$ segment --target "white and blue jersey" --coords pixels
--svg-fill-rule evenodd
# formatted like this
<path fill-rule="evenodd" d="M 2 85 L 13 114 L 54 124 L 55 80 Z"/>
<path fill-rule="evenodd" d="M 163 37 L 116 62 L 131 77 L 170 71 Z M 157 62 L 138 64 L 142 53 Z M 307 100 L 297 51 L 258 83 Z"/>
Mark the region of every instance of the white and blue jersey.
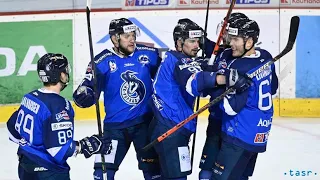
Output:
<path fill-rule="evenodd" d="M 168 51 L 165 55 L 165 59 L 162 61 L 153 84 L 153 96 L 155 115 L 160 115 L 164 118 L 159 118 L 163 124 L 172 127 L 179 123 L 188 117 L 193 113 L 194 103 L 195 98 L 201 94 L 204 90 L 216 87 L 216 74 L 213 72 L 205 72 L 201 70 L 200 63 L 177 51 Z M 196 127 L 196 121 L 192 120 L 183 126 L 181 131 L 189 135 L 195 131 Z"/>
<path fill-rule="evenodd" d="M 76 143 L 73 139 L 74 135 L 74 112 L 70 102 L 61 96 L 50 91 L 40 89 L 31 92 L 25 95 L 18 110 L 13 113 L 7 123 L 7 127 L 9 131 L 9 136 L 10 140 L 18 144 L 19 144 L 18 153 L 27 157 L 39 165 L 49 170 L 56 172 L 69 172 L 70 169 L 66 161 L 71 156 L 74 154 L 76 147 Z"/>
<path fill-rule="evenodd" d="M 106 114 L 105 119 L 104 117 L 105 128 L 110 129 L 120 129 L 132 126 L 143 122 L 144 120 L 141 116 L 151 110 L 148 105 L 152 92 L 152 79 L 156 72 L 161 60 L 158 53 L 158 50 L 154 48 L 143 46 L 137 46 L 134 52 L 127 57 L 120 57 L 112 50 L 105 50 L 96 56 L 95 57 L 95 63 L 97 79 L 98 97 L 102 91 L 104 94 L 104 107 Z M 88 64 L 85 78 L 79 86 L 86 86 L 93 89 L 94 82 L 93 84 L 91 63 Z M 75 102 L 81 107 L 76 98 L 74 98 Z"/>
<path fill-rule="evenodd" d="M 274 64 L 262 72 L 252 79 L 253 85 L 245 91 L 241 93 L 237 93 L 233 92 L 226 96 L 220 104 L 220 106 L 223 111 L 222 124 L 222 134 L 224 139 L 252 152 L 264 152 L 266 148 L 268 137 L 272 122 L 273 114 L 273 109 L 272 94 L 275 94 L 278 87 L 278 80 L 275 71 L 275 67 Z M 256 49 L 254 54 L 240 58 L 232 58 L 232 49 L 226 49 L 217 60 L 218 63 L 226 65 L 228 69 L 232 68 L 237 69 L 239 73 L 243 74 L 247 73 L 251 73 L 272 59 L 270 53 L 262 49 Z"/>

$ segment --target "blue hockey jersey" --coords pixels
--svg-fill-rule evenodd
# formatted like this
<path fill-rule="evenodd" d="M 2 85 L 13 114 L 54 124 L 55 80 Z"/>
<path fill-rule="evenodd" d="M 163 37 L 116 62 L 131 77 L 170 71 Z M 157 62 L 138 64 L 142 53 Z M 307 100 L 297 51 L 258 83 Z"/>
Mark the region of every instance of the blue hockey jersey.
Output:
<path fill-rule="evenodd" d="M 214 104 L 208 108 L 209 114 L 208 120 L 213 121 L 221 121 L 223 112 L 220 108 L 219 105 L 219 103 L 215 104 Z M 220 45 L 219 48 L 219 50 L 216 56 L 215 55 L 215 60 L 214 64 L 209 67 L 208 66 L 206 71 L 206 69 L 202 69 L 205 71 L 217 72 L 219 69 L 223 69 L 226 68 L 226 64 L 219 62 L 217 62 L 218 57 L 219 57 L 226 47 L 225 45 Z M 207 90 L 204 92 L 204 96 L 210 95 L 210 100 L 211 101 L 222 94 L 225 90 L 226 86 L 224 85 L 220 85 L 212 89 Z M 213 42 L 209 44 L 213 44 L 211 53 L 213 50 L 215 43 Z M 207 48 L 207 50 L 210 50 L 208 47 Z"/>
<path fill-rule="evenodd" d="M 19 144 L 18 153 L 28 157 L 40 166 L 55 172 L 66 172 L 70 169 L 66 161 L 68 157 L 72 156 L 75 152 L 76 144 L 73 139 L 74 135 L 74 112 L 70 102 L 61 96 L 53 92 L 41 89 L 26 94 L 22 99 L 21 105 L 17 111 L 13 113 L 7 123 L 7 127 L 9 131 L 10 140 Z"/>
<path fill-rule="evenodd" d="M 194 103 L 195 98 L 206 89 L 214 88 L 216 85 L 216 74 L 213 72 L 203 72 L 198 62 L 177 51 L 168 51 L 165 55 L 165 59 L 162 61 L 153 84 L 153 99 L 155 107 L 155 115 L 159 114 L 166 119 L 161 122 L 169 127 L 174 126 L 185 119 L 193 113 Z M 195 131 L 196 125 L 196 121 L 192 120 L 183 127 L 181 132 L 189 135 Z"/>
<path fill-rule="evenodd" d="M 224 112 L 222 120 L 222 132 L 224 139 L 233 143 L 250 151 L 257 152 L 264 152 L 266 148 L 268 137 L 272 122 L 273 112 L 272 94 L 275 94 L 278 87 L 278 80 L 275 71 L 275 67 L 274 64 L 262 72 L 252 79 L 253 85 L 247 90 L 242 93 L 236 93 L 234 92 L 226 96 L 220 104 L 221 108 Z M 238 70 L 238 72 L 243 74 L 247 73 L 251 73 L 272 59 L 270 53 L 262 49 L 256 49 L 255 53 L 250 56 L 246 56 L 241 58 L 232 58 L 232 49 L 226 49 L 216 61 L 226 65 L 228 69 L 232 68 Z"/>
<path fill-rule="evenodd" d="M 228 63 L 230 63 L 233 59 L 234 58 L 229 58 L 228 62 L 224 59 L 221 58 L 222 54 L 221 54 L 224 50 L 226 48 L 231 48 L 226 46 L 227 47 L 220 46 L 220 48 L 214 64 L 212 65 L 211 70 L 212 71 L 218 71 L 219 69 L 223 69 L 227 68 Z M 222 118 L 223 112 L 219 106 L 219 104 L 215 104 L 211 106 L 210 106 L 208 110 L 210 114 L 209 115 L 209 120 L 221 120 Z M 222 94 L 226 89 L 225 85 L 223 85 L 216 87 L 213 91 L 209 91 L 205 94 L 207 95 L 210 95 L 210 101 L 214 100 L 214 99 Z M 276 94 L 276 93 L 278 86 L 278 79 L 276 75 L 275 71 L 273 71 L 272 91 L 272 95 Z M 258 50 L 261 48 L 255 48 Z M 271 59 L 271 54 L 270 57 Z"/>
<path fill-rule="evenodd" d="M 129 127 L 140 123 L 145 120 L 141 116 L 151 110 L 148 105 L 152 92 L 152 79 L 156 72 L 161 60 L 157 49 L 145 46 L 137 46 L 134 52 L 129 56 L 124 58 L 120 57 L 112 50 L 105 50 L 96 56 L 95 57 L 95 65 L 96 69 L 98 93 L 104 92 L 104 107 L 106 114 L 105 119 L 104 117 L 105 128 L 118 129 Z M 86 86 L 93 89 L 93 84 L 91 63 L 89 63 L 84 80 L 82 82 L 79 86 Z M 77 101 L 75 97 L 74 99 L 77 105 L 82 106 Z"/>

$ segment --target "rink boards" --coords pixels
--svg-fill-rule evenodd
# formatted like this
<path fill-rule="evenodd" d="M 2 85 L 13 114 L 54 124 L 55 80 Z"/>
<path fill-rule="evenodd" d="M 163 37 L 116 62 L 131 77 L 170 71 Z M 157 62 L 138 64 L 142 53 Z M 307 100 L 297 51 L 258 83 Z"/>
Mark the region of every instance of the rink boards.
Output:
<path fill-rule="evenodd" d="M 278 100 L 280 99 L 274 99 L 273 103 L 274 107 L 274 116 L 277 117 L 281 116 L 282 117 L 320 117 L 320 99 L 284 99 Z M 73 103 L 72 105 L 75 110 L 75 120 L 96 120 L 96 111 L 95 106 L 88 108 L 83 109 L 78 107 Z M 16 105 L 7 105 L 5 106 L 0 106 L 0 113 L 1 115 L 0 122 L 6 122 L 10 115 L 19 107 Z M 204 106 L 204 105 L 210 101 L 207 99 L 202 99 L 200 102 L 200 107 Z M 101 117 L 103 118 L 105 114 L 103 109 L 104 107 L 101 101 L 100 106 Z M 208 117 L 208 110 L 199 115 L 202 117 Z"/>
<path fill-rule="evenodd" d="M 0 16 L 0 28 L 2 32 L 0 46 L 0 84 L 2 88 L 0 96 L 0 121 L 5 122 L 18 105 L 24 93 L 41 86 L 36 73 L 36 60 L 46 52 L 60 52 L 66 55 L 72 64 L 72 82 L 62 95 L 71 100 L 72 93 L 84 77 L 84 73 L 89 60 L 89 51 L 85 13 L 37 14 Z M 319 51 L 315 48 L 320 46 L 313 38 L 320 36 L 320 11 L 316 9 L 247 9 L 233 10 L 242 12 L 258 22 L 261 30 L 259 39 L 261 48 L 267 49 L 274 57 L 286 46 L 288 35 L 290 18 L 294 15 L 299 15 L 301 19 L 301 25 L 296 44 L 290 53 L 276 63 L 276 69 L 280 82 L 279 89 L 274 101 L 274 108 L 275 116 L 304 117 L 320 117 L 320 83 L 317 71 L 319 64 L 315 55 Z M 108 34 L 109 21 L 114 18 L 125 17 L 130 18 L 141 30 L 141 35 L 137 41 L 150 42 L 157 47 L 174 49 L 174 45 L 172 41 L 172 31 L 179 18 L 188 17 L 200 25 L 204 24 L 205 10 L 175 10 L 104 12 L 98 12 L 92 13 L 91 24 L 95 54 L 112 45 Z M 226 14 L 226 9 L 210 10 L 208 30 L 208 37 L 213 40 L 217 39 L 216 32 L 217 25 Z M 81 109 L 74 106 L 76 114 L 76 119 L 95 119 L 95 108 Z M 209 101 L 207 99 L 202 99 L 200 107 Z M 201 116 L 207 116 L 209 112 L 204 112 Z M 156 18 L 157 24 L 154 24 Z"/>

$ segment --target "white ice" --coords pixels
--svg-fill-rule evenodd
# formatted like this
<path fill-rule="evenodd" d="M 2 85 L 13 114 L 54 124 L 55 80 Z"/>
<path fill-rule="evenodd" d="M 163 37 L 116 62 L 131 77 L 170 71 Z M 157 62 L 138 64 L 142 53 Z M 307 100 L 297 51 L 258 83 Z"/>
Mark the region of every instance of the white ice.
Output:
<path fill-rule="evenodd" d="M 269 138 L 267 150 L 264 154 L 259 154 L 254 174 L 250 180 L 281 180 L 292 179 L 315 180 L 320 179 L 320 119 L 316 118 L 310 119 L 280 118 L 273 119 L 273 124 Z M 16 153 L 17 145 L 9 141 L 5 124 L 0 125 L 0 180 L 14 180 L 18 179 L 17 170 L 18 163 Z M 92 180 L 93 166 L 94 158 L 86 159 L 80 155 L 76 158 L 72 158 L 67 161 L 71 167 L 71 180 Z M 132 145 L 115 178 L 117 180 L 143 180 L 142 172 L 138 170 L 133 146 Z M 206 137 L 205 134 L 207 121 L 204 117 L 199 120 L 196 144 L 196 148 L 192 174 L 187 178 L 190 180 L 197 180 L 199 171 L 198 167 L 203 145 Z M 94 121 L 76 121 L 75 128 L 75 139 L 79 139 L 97 132 L 96 122 Z M 305 176 L 302 176 L 303 172 L 305 170 Z M 307 171 L 311 171 L 307 176 Z"/>

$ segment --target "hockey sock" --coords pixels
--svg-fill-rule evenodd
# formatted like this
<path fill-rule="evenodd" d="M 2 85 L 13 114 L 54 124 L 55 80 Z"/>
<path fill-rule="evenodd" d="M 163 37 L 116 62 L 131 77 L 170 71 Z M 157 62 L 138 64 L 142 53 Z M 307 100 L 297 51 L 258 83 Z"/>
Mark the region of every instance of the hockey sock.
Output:
<path fill-rule="evenodd" d="M 147 180 L 160 180 L 161 178 L 160 172 L 153 172 L 147 171 L 143 171 L 144 179 Z"/>
<path fill-rule="evenodd" d="M 182 177 L 178 178 L 168 179 L 169 180 L 187 180 L 187 177 Z"/>
<path fill-rule="evenodd" d="M 242 177 L 238 180 L 248 180 L 250 178 L 248 176 L 244 177 L 245 176 L 240 176 Z"/>
<path fill-rule="evenodd" d="M 116 171 L 115 170 L 107 169 L 107 180 L 114 180 L 115 175 Z"/>
<path fill-rule="evenodd" d="M 94 180 L 104 180 L 103 177 L 103 173 L 102 168 L 95 168 L 93 175 L 94 175 Z M 115 172 L 115 170 L 107 169 L 107 180 L 114 180 L 116 170 Z"/>
<path fill-rule="evenodd" d="M 212 171 L 206 170 L 201 170 L 199 174 L 199 180 L 210 180 L 210 179 L 212 175 Z"/>
<path fill-rule="evenodd" d="M 94 180 L 103 180 L 103 173 L 102 168 L 95 168 L 94 170 L 93 177 L 94 175 Z"/>

